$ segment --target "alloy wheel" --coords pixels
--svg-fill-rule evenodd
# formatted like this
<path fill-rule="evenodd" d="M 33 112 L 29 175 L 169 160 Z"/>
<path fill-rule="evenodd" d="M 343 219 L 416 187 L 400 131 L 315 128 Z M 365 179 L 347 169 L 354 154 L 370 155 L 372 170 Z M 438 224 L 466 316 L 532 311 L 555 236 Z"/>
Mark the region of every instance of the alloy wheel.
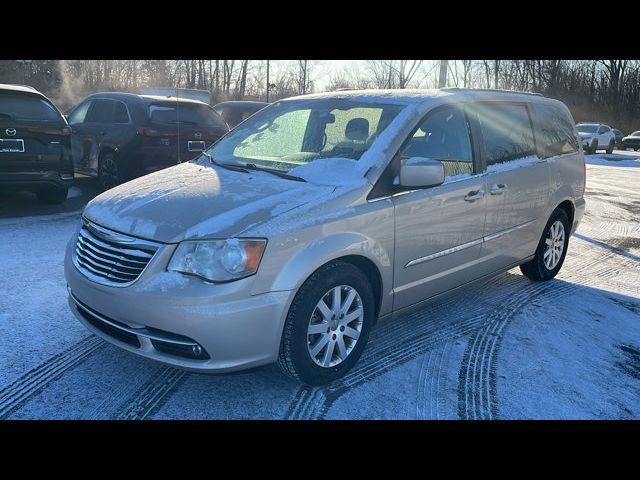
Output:
<path fill-rule="evenodd" d="M 557 219 L 551 226 L 548 234 L 545 240 L 546 246 L 545 252 L 543 258 L 545 266 L 548 270 L 553 270 L 558 264 L 563 254 L 565 241 L 565 231 L 563 223 Z"/>
<path fill-rule="evenodd" d="M 309 355 L 317 365 L 326 368 L 333 367 L 344 361 L 354 349 L 362 330 L 364 318 L 363 302 L 358 292 L 352 287 L 345 285 L 341 285 L 333 288 L 324 294 L 317 304 L 312 313 L 307 330 L 307 345 Z"/>

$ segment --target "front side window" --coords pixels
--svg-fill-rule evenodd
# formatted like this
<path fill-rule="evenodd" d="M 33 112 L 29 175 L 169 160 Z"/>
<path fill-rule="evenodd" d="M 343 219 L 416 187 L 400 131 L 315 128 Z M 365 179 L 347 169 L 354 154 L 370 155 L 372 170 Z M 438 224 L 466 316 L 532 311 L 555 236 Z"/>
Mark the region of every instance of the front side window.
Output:
<path fill-rule="evenodd" d="M 71 124 L 79 124 L 84 122 L 89 108 L 91 104 L 90 100 L 82 103 L 71 112 L 68 118 L 68 122 Z"/>
<path fill-rule="evenodd" d="M 609 131 L 608 127 L 603 126 L 601 127 L 600 128 L 598 132 L 599 134 L 603 134 Z"/>
<path fill-rule="evenodd" d="M 538 147 L 538 156 L 541 158 L 547 158 L 558 155 L 575 152 L 579 150 L 579 143 L 573 129 L 572 123 L 567 114 L 557 107 L 549 105 L 537 104 L 533 106 L 537 120 L 536 136 Z"/>
<path fill-rule="evenodd" d="M 535 155 L 535 144 L 530 119 L 526 106 L 521 104 L 489 103 L 475 105 L 486 151 L 486 162 L 488 166 Z"/>
<path fill-rule="evenodd" d="M 461 174 L 471 174 L 473 170 L 472 152 L 465 115 L 462 109 L 455 107 L 446 107 L 429 115 L 419 127 L 400 153 L 401 161 L 405 160 L 411 157 L 419 157 L 428 158 L 440 161 L 444 167 L 446 178 Z"/>
<path fill-rule="evenodd" d="M 372 103 L 348 99 L 317 99 L 279 102 L 257 112 L 212 147 L 209 152 L 218 162 L 242 165 L 252 163 L 261 167 L 287 171 L 315 160 L 334 158 L 345 158 L 357 160 L 369 149 L 375 139 L 398 114 L 405 106 L 392 104 Z"/>

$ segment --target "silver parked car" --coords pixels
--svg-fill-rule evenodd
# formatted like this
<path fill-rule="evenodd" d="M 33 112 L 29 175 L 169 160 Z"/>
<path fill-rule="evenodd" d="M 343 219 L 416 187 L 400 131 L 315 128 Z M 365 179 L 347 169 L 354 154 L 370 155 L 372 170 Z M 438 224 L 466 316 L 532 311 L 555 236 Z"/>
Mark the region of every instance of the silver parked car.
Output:
<path fill-rule="evenodd" d="M 88 204 L 66 254 L 65 269 L 71 310 L 90 331 L 129 351 L 179 367 L 202 372 L 232 371 L 275 362 L 288 374 L 308 384 L 323 384 L 345 375 L 359 359 L 376 319 L 401 314 L 404 309 L 517 266 L 530 280 L 551 280 L 563 265 L 570 234 L 574 232 L 584 212 L 585 165 L 573 119 L 562 102 L 536 95 L 483 90 L 442 89 L 337 92 L 298 97 L 276 102 L 251 117 L 194 160 L 129 182 L 107 191 Z"/>

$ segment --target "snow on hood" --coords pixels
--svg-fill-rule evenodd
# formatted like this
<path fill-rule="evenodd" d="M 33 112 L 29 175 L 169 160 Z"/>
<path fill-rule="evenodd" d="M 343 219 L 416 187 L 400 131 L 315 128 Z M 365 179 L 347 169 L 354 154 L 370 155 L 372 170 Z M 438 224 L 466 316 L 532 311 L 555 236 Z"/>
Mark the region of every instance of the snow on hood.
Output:
<path fill-rule="evenodd" d="M 269 220 L 276 213 L 281 214 L 309 202 L 320 202 L 336 188 L 282 179 L 265 172 L 252 171 L 248 173 L 236 172 L 213 166 L 205 161 L 189 162 L 139 178 L 107 191 L 92 200 L 85 209 L 84 216 L 95 223 L 122 233 L 167 243 L 172 243 L 191 238 L 222 238 L 231 237 L 248 228 Z"/>

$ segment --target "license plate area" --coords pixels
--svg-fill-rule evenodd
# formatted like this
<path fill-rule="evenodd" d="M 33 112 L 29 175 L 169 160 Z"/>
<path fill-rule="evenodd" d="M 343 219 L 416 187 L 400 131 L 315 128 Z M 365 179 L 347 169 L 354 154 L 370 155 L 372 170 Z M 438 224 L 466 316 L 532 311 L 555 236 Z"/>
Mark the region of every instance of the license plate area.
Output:
<path fill-rule="evenodd" d="M 195 151 L 204 151 L 205 149 L 205 142 L 203 141 L 188 141 L 187 144 L 188 151 L 192 152 Z"/>
<path fill-rule="evenodd" d="M 24 152 L 24 139 L 0 139 L 0 152 L 13 153 L 20 153 Z"/>

